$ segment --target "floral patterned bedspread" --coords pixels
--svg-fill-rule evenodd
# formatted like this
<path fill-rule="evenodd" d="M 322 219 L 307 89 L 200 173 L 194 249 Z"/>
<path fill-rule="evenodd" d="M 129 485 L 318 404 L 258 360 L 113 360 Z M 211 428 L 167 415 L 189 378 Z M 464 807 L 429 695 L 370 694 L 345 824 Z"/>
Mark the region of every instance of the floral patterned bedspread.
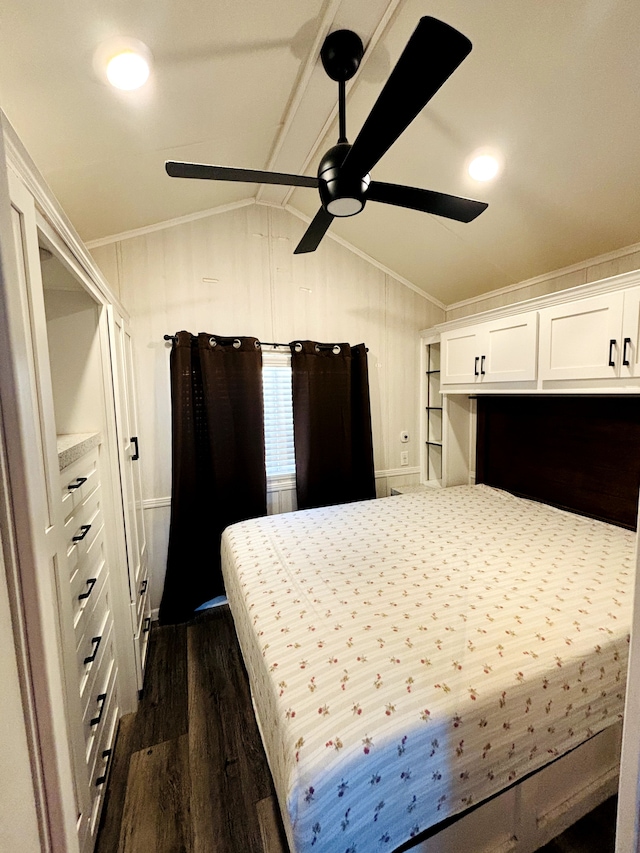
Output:
<path fill-rule="evenodd" d="M 229 601 L 250 680 L 256 711 L 292 851 L 299 853 L 370 853 L 390 851 L 430 826 L 490 796 L 616 721 L 622 716 L 631 613 L 634 533 L 524 500 L 485 486 L 465 486 L 251 520 L 229 527 L 223 535 L 223 567 Z"/>

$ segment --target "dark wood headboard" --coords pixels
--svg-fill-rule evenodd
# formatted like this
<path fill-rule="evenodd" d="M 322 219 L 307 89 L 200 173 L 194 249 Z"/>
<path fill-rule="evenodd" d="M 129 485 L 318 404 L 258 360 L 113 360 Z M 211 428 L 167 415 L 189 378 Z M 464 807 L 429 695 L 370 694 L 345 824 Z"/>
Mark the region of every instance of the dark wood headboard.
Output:
<path fill-rule="evenodd" d="M 630 529 L 636 529 L 638 493 L 640 486 L 640 397 L 624 397 L 530 396 L 482 396 L 477 399 L 478 424 L 476 481 Z"/>

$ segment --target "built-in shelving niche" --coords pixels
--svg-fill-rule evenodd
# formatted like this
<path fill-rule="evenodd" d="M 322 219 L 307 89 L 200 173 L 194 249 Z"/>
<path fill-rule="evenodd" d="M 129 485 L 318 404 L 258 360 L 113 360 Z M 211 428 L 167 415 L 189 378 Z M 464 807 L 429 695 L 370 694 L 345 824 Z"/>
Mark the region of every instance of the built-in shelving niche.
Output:
<path fill-rule="evenodd" d="M 423 476 L 425 483 L 439 484 L 442 479 L 442 460 L 443 418 L 442 397 L 440 393 L 440 343 L 435 343 L 425 344 L 425 392 L 424 396 L 425 408 L 423 416 L 425 420 L 424 434 L 426 447 L 424 455 Z"/>
<path fill-rule="evenodd" d="M 62 260 L 51 250 L 41 246 L 40 253 L 54 409 L 57 435 L 101 433 L 105 423 L 103 365 L 101 348 L 100 319 L 102 310 Z"/>

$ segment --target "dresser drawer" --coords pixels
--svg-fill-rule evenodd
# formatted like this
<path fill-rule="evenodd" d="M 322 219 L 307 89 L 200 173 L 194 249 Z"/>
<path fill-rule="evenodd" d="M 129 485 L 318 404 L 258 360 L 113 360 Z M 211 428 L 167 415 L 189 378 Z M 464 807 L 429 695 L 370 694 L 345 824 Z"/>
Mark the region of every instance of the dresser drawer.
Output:
<path fill-rule="evenodd" d="M 86 591 L 82 595 L 88 594 L 88 598 L 78 601 L 78 596 L 72 604 L 74 609 L 74 628 L 76 644 L 79 648 L 83 637 L 91 630 L 90 626 L 95 623 L 94 614 L 96 607 L 105 607 L 106 597 L 106 587 L 108 583 L 108 574 L 106 563 L 97 566 L 97 571 L 91 573 L 86 581 L 95 581 L 94 586 L 87 582 L 81 587 Z M 88 653 L 83 656 L 88 656 Z"/>
<path fill-rule="evenodd" d="M 109 715 L 117 685 L 117 663 L 112 659 L 105 672 L 101 673 L 101 680 L 96 682 L 95 695 L 87 707 L 87 713 L 85 723 L 86 747 L 86 757 L 88 768 L 94 766 L 98 748 L 105 726 L 108 726 Z"/>
<path fill-rule="evenodd" d="M 80 691 L 80 696 L 84 698 L 88 683 L 93 671 L 99 669 L 101 659 L 104 652 L 104 645 L 113 620 L 110 607 L 109 584 L 105 582 L 95 601 L 94 605 L 87 615 L 83 631 L 77 641 L 76 653 Z"/>
<path fill-rule="evenodd" d="M 136 634 L 134 638 L 134 646 L 139 670 L 143 675 L 145 667 L 151 628 L 150 602 L 147 595 L 145 597 L 145 605 L 139 614 Z"/>
<path fill-rule="evenodd" d="M 137 590 L 136 611 L 136 624 L 140 623 L 144 617 L 145 611 L 149 610 L 148 604 L 149 600 L 149 591 L 148 587 L 149 583 L 149 579 L 147 575 L 144 579 L 138 582 Z"/>
<path fill-rule="evenodd" d="M 67 551 L 70 579 L 81 565 L 82 561 L 86 558 L 96 537 L 101 531 L 104 525 L 102 509 L 102 493 L 98 483 L 92 493 L 79 505 L 75 507 L 65 521 L 65 533 L 67 540 Z"/>
<path fill-rule="evenodd" d="M 104 576 L 108 575 L 108 568 L 106 558 L 104 526 L 94 538 L 83 560 L 76 560 L 70 577 L 69 586 L 74 626 L 77 638 L 84 629 L 82 625 L 97 598 L 101 588 Z"/>
<path fill-rule="evenodd" d="M 98 448 L 96 447 L 68 466 L 60 472 L 61 498 L 65 517 L 69 515 L 72 509 L 83 501 L 95 488 L 99 481 L 98 456 Z"/>
<path fill-rule="evenodd" d="M 98 717 L 104 718 L 104 710 L 101 716 L 100 711 L 103 701 L 98 698 L 105 692 L 105 686 L 108 681 L 111 668 L 116 663 L 115 634 L 113 623 L 109 623 L 107 627 L 101 645 L 101 649 L 96 661 L 97 666 L 93 668 L 86 679 L 80 699 L 85 737 L 85 742 L 88 743 L 89 738 L 95 734 L 95 725 L 90 722 Z"/>
<path fill-rule="evenodd" d="M 117 724 L 119 716 L 119 700 L 116 680 L 114 684 L 114 688 L 104 712 L 104 724 L 97 740 L 89 768 L 89 781 L 91 804 L 91 813 L 89 830 L 92 836 L 95 834 L 100 813 L 100 809 L 106 790 L 109 771 L 113 757 Z"/>

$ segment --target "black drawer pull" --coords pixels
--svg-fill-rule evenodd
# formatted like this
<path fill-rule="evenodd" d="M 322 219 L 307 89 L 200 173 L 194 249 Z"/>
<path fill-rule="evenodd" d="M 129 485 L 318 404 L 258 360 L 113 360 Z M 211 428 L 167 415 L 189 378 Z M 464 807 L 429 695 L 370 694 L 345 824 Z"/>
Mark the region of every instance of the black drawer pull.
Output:
<path fill-rule="evenodd" d="M 139 455 L 139 445 L 137 436 L 134 436 L 129 439 L 135 446 L 135 450 L 133 455 L 131 457 L 131 461 L 136 461 L 140 458 Z"/>
<path fill-rule="evenodd" d="M 68 484 L 67 488 L 72 491 L 79 488 L 87 481 L 87 477 L 78 477 L 74 483 Z"/>
<path fill-rule="evenodd" d="M 148 579 L 144 579 L 141 584 L 140 591 L 139 595 L 143 595 L 146 593 L 148 584 Z"/>
<path fill-rule="evenodd" d="M 145 617 L 143 625 L 144 625 L 143 629 L 143 633 L 145 633 L 149 632 L 151 625 L 151 617 Z"/>
<path fill-rule="evenodd" d="M 102 637 L 103 636 L 100 636 L 92 638 L 91 643 L 96 645 L 95 646 L 91 655 L 84 658 L 84 665 L 91 663 L 95 660 L 100 644 Z"/>
<path fill-rule="evenodd" d="M 622 362 L 624 366 L 629 366 L 630 364 L 629 358 L 627 354 L 627 347 L 631 345 L 631 338 L 628 337 L 624 338 L 623 353 L 623 362 Z"/>
<path fill-rule="evenodd" d="M 91 578 L 86 581 L 88 586 L 88 590 L 83 593 L 78 595 L 78 599 L 81 600 L 88 599 L 92 592 L 97 580 L 96 578 Z"/>
<path fill-rule="evenodd" d="M 477 377 L 479 375 L 478 368 L 479 357 L 477 355 L 475 358 L 474 371 L 474 375 Z"/>
<path fill-rule="evenodd" d="M 608 365 L 615 368 L 615 363 L 613 355 L 613 350 L 616 345 L 616 340 L 611 338 L 609 346 L 609 360 Z"/>
<path fill-rule="evenodd" d="M 91 528 L 91 524 L 86 525 L 81 525 L 80 530 L 82 532 L 72 537 L 72 542 L 78 542 L 83 540 L 86 536 Z"/>
<path fill-rule="evenodd" d="M 112 755 L 112 749 L 107 749 L 102 752 L 102 757 L 107 759 L 105 766 L 104 774 L 96 779 L 96 786 L 100 786 L 106 781 L 108 773 L 110 763 Z"/>
<path fill-rule="evenodd" d="M 482 354 L 480 364 L 480 374 L 484 376 L 485 375 L 484 364 L 486 356 Z"/>
<path fill-rule="evenodd" d="M 97 704 L 99 705 L 99 709 L 98 716 L 91 719 L 89 724 L 92 726 L 99 724 L 101 720 L 105 705 L 106 701 L 107 693 L 97 695 Z"/>

